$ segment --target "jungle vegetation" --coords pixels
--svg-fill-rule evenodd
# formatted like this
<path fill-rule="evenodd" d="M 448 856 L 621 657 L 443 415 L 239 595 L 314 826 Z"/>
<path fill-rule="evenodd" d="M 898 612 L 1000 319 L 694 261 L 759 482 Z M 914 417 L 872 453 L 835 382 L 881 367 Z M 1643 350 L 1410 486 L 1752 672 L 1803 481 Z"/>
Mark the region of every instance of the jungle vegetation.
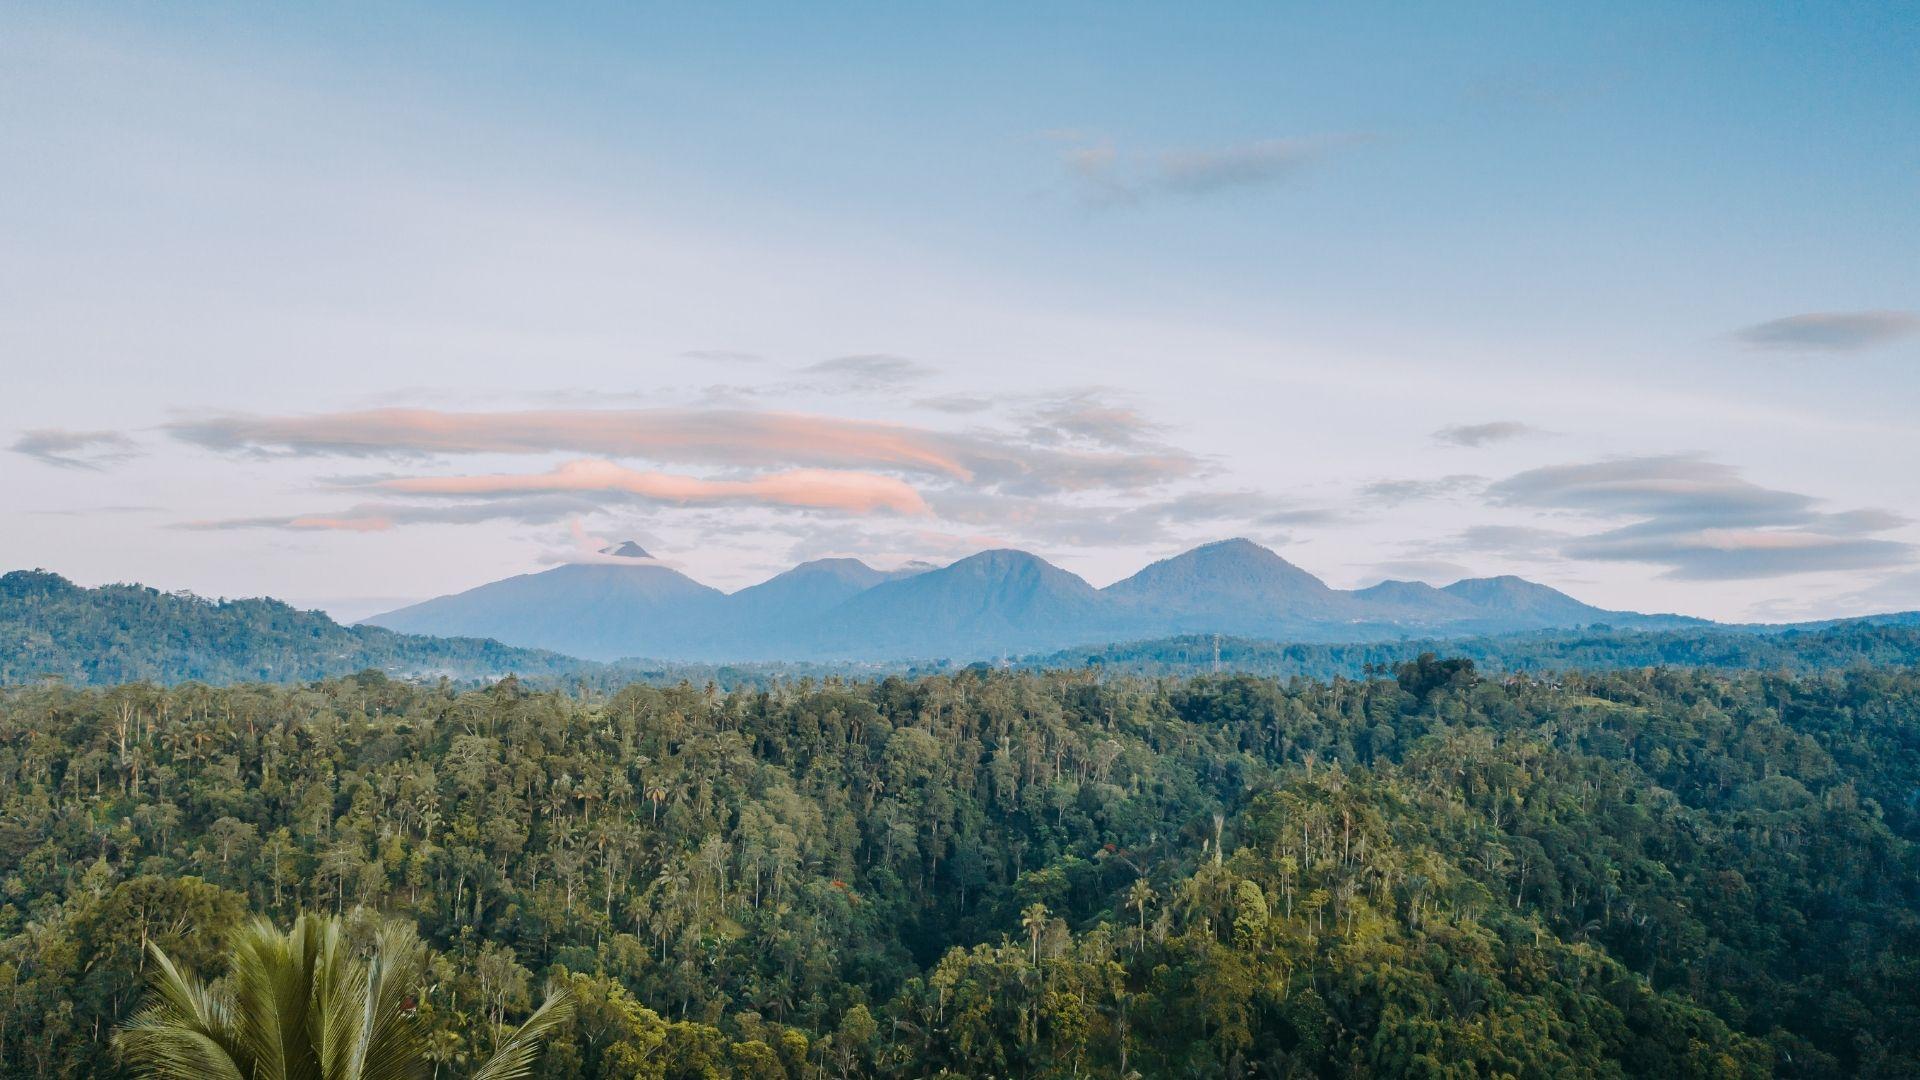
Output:
<path fill-rule="evenodd" d="M 608 1077 L 1915 1076 L 1920 1058 L 1920 672 L 1885 668 L 1802 676 L 1664 669 L 1541 676 L 1484 674 L 1468 661 L 1424 656 L 1360 679 L 1120 678 L 1091 672 L 972 671 L 854 683 L 805 680 L 727 694 L 712 686 L 535 689 L 511 678 L 478 690 L 400 682 L 373 672 L 297 686 L 24 685 L 0 691 L 0 1062 L 13 1077 L 129 1076 L 114 1033 L 153 1006 L 154 948 L 191 977 L 231 986 L 233 950 L 260 926 L 335 915 L 363 956 L 396 924 L 421 942 L 409 1013 L 431 1076 L 470 1077 L 530 1017 L 548 985 L 573 1004 L 534 1063 L 535 1075 Z"/>

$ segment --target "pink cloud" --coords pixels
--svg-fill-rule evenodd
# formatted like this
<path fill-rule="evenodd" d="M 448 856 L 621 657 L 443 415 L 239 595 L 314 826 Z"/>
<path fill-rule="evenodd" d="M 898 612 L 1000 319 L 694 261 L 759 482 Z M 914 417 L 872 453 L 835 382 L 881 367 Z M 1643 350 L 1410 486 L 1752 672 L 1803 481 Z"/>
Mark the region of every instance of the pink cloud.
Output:
<path fill-rule="evenodd" d="M 287 520 L 284 527 L 300 530 L 372 532 L 390 530 L 394 525 L 390 519 L 375 516 L 359 517 L 299 516 Z"/>
<path fill-rule="evenodd" d="M 935 433 L 894 425 L 790 413 L 731 410 L 557 410 L 498 413 L 461 413 L 416 409 L 383 409 L 299 417 L 229 417 L 171 425 L 175 434 L 188 441 L 223 449 L 261 449 L 291 453 L 352 455 L 400 452 L 512 453 L 574 450 L 605 454 L 738 465 L 782 464 L 883 466 L 933 472 L 961 480 L 972 479 L 972 471 Z"/>
<path fill-rule="evenodd" d="M 753 503 L 794 508 L 836 510 L 859 515 L 884 510 L 916 516 L 931 513 L 926 503 L 911 486 L 895 478 L 866 473 L 823 469 L 797 469 L 741 480 L 718 480 L 630 469 L 604 460 L 577 460 L 542 474 L 500 474 L 469 476 L 404 478 L 380 482 L 375 488 L 398 494 L 484 497 L 525 495 L 554 492 L 620 492 L 674 504 Z"/>
<path fill-rule="evenodd" d="M 482 453 L 525 454 L 563 452 L 721 467 L 880 470 L 908 472 L 975 487 L 1038 495 L 1072 491 L 1140 489 L 1200 475 L 1207 466 L 1188 452 L 1145 439 L 1136 416 L 1079 417 L 1078 438 L 1107 431 L 1103 447 L 1047 445 L 1027 433 L 957 432 L 804 414 L 722 409 L 639 409 L 454 412 L 418 409 L 382 409 L 290 417 L 224 416 L 166 425 L 175 438 L 210 449 L 290 456 L 356 456 Z M 1122 447 L 1107 429 L 1130 424 Z"/>

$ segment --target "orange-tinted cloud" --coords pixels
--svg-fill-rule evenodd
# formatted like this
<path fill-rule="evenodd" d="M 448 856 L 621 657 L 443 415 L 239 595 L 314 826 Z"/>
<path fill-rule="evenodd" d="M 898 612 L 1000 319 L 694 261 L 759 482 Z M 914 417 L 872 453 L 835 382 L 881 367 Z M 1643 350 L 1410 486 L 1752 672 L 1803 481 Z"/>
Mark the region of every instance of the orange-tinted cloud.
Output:
<path fill-rule="evenodd" d="M 578 460 L 539 475 L 501 474 L 470 476 L 402 478 L 379 482 L 375 488 L 397 494 L 479 497 L 521 496 L 553 492 L 622 493 L 676 505 L 746 503 L 790 508 L 836 510 L 857 515 L 884 510 L 911 515 L 928 514 L 928 506 L 911 486 L 895 478 L 867 473 L 820 469 L 796 469 L 739 480 L 718 480 L 630 469 L 604 460 Z"/>
<path fill-rule="evenodd" d="M 415 409 L 385 409 L 289 417 L 228 416 L 169 424 L 172 436 L 203 447 L 273 456 L 363 456 L 425 454 L 574 452 L 609 457 L 724 467 L 903 471 L 933 477 L 946 482 L 1036 495 L 1071 491 L 1139 489 L 1191 477 L 1206 470 L 1199 460 L 1181 449 L 1139 441 L 1132 446 L 1092 448 L 1042 445 L 1024 435 L 988 432 L 947 432 L 903 425 L 802 414 L 728 409 L 660 409 L 457 412 Z"/>
<path fill-rule="evenodd" d="M 372 532 L 390 530 L 394 524 L 391 519 L 379 516 L 353 517 L 313 515 L 289 518 L 285 523 L 286 528 L 300 530 Z"/>
<path fill-rule="evenodd" d="M 555 410 L 467 413 L 419 409 L 381 409 L 297 417 L 226 417 L 170 425 L 177 438 L 218 449 L 246 449 L 293 454 L 508 453 L 571 450 L 625 456 L 743 466 L 775 464 L 890 467 L 937 473 L 965 481 L 973 472 L 933 433 L 900 426 L 801 414 L 731 410 Z"/>

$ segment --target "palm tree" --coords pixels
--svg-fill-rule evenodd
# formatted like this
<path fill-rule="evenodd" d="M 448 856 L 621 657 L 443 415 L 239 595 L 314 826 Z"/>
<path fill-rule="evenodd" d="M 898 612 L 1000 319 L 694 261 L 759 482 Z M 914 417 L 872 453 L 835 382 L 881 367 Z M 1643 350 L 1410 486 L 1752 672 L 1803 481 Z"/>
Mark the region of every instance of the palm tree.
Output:
<path fill-rule="evenodd" d="M 1023 912 L 1022 925 L 1029 933 L 1032 944 L 1032 962 L 1037 967 L 1039 963 L 1039 950 L 1040 938 L 1048 924 L 1048 913 L 1044 904 L 1036 903 L 1031 905 Z"/>
<path fill-rule="evenodd" d="M 1129 888 L 1126 903 L 1137 910 L 1139 917 L 1139 947 L 1144 948 L 1145 932 L 1145 909 L 1157 896 L 1145 878 L 1137 878 Z"/>
<path fill-rule="evenodd" d="M 157 945 L 149 946 L 156 968 L 151 984 L 155 1000 L 121 1029 L 115 1044 L 137 1075 L 170 1080 L 389 1080 L 422 1076 L 428 1068 L 427 1030 L 412 1019 L 412 997 L 426 975 L 428 952 L 410 924 L 391 922 L 377 930 L 372 950 L 362 958 L 345 939 L 340 918 L 302 914 L 285 935 L 263 918 L 241 929 L 228 948 L 229 987 L 219 991 L 181 971 Z M 558 989 L 472 1074 L 475 1080 L 507 1080 L 527 1075 L 543 1038 L 573 1015 L 570 993 Z"/>

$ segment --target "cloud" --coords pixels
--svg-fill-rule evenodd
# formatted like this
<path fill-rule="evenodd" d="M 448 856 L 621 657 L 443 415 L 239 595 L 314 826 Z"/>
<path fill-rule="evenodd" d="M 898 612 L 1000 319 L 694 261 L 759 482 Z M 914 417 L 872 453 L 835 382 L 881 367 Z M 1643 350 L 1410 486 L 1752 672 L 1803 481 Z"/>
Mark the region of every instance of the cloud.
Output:
<path fill-rule="evenodd" d="M 572 460 L 544 474 L 499 474 L 472 476 L 398 478 L 381 481 L 372 486 L 391 494 L 491 498 L 556 492 L 621 494 L 673 505 L 748 504 L 791 509 L 835 510 L 856 515 L 885 510 L 908 515 L 929 513 L 928 507 L 916 490 L 899 479 L 866 473 L 818 469 L 799 469 L 736 480 L 703 478 L 630 469 L 604 460 Z"/>
<path fill-rule="evenodd" d="M 934 368 L 909 358 L 888 354 L 862 354 L 838 357 L 813 364 L 801 369 L 804 374 L 836 380 L 853 389 L 870 390 L 893 387 L 925 379 L 937 373 Z"/>
<path fill-rule="evenodd" d="M 167 424 L 172 437 L 207 449 L 258 456 L 414 457 L 441 454 L 573 452 L 607 457 L 737 468 L 884 469 L 937 478 L 945 482 L 1030 494 L 1099 490 L 1136 490 L 1202 474 L 1203 462 L 1174 446 L 1127 451 L 1043 446 L 998 432 L 964 433 L 804 414 L 726 409 L 638 409 L 459 412 L 418 409 L 383 409 L 298 416 L 228 415 Z"/>
<path fill-rule="evenodd" d="M 1362 486 L 1358 493 L 1360 499 L 1367 502 L 1396 505 L 1411 502 L 1443 498 L 1477 489 L 1486 483 L 1486 477 L 1470 474 L 1451 474 L 1436 478 L 1428 478 L 1375 481 Z"/>
<path fill-rule="evenodd" d="M 1432 436 L 1435 442 L 1456 447 L 1477 448 L 1496 443 L 1541 433 L 1539 428 L 1517 421 L 1505 420 L 1467 425 L 1452 425 L 1436 430 Z"/>
<path fill-rule="evenodd" d="M 1061 163 L 1087 200 L 1096 204 L 1132 203 L 1156 196 L 1203 197 L 1229 191 L 1270 187 L 1286 182 L 1339 147 L 1363 140 L 1353 135 L 1261 140 L 1220 147 L 1166 151 L 1155 154 L 1125 154 L 1107 142 L 1093 139 L 1083 133 L 1063 133 L 1069 144 L 1061 153 Z"/>
<path fill-rule="evenodd" d="M 1117 449 L 1136 449 L 1165 446 L 1158 436 L 1165 430 L 1162 426 L 1150 421 L 1134 409 L 1104 401 L 1096 393 L 1084 392 L 1042 405 L 1028 415 L 1027 437 L 1040 444 L 1049 445 L 1075 441 Z"/>
<path fill-rule="evenodd" d="M 382 532 L 406 525 L 435 524 L 470 524 L 502 520 L 532 525 L 551 524 L 603 509 L 595 502 L 580 497 L 552 496 L 445 505 L 424 505 L 389 503 L 363 503 L 337 511 L 292 515 L 257 516 L 182 522 L 170 527 L 188 531 L 224 531 L 258 529 L 273 529 L 300 532 Z"/>
<path fill-rule="evenodd" d="M 1100 504 L 966 492 L 936 493 L 929 496 L 936 513 L 947 521 L 993 531 L 1021 542 L 1078 547 L 1098 547 L 1168 543 L 1202 530 L 1213 535 L 1243 531 L 1250 525 L 1290 525 L 1324 522 L 1332 513 L 1252 491 L 1199 491 L 1127 505 Z"/>
<path fill-rule="evenodd" d="M 964 414 L 984 412 L 996 407 L 997 403 L 995 399 L 989 397 L 955 393 L 919 399 L 912 403 L 919 407 L 947 413 Z"/>
<path fill-rule="evenodd" d="M 1806 495 L 1763 487 L 1742 479 L 1736 469 L 1694 454 L 1617 458 L 1594 462 L 1544 467 L 1525 471 L 1491 485 L 1487 492 L 1495 504 L 1567 510 L 1605 516 L 1640 516 L 1688 526 L 1716 526 L 1734 524 L 1772 524 L 1809 517 L 1816 500 Z"/>
<path fill-rule="evenodd" d="M 24 432 L 10 447 L 12 451 L 56 467 L 99 471 L 139 456 L 141 451 L 137 443 L 122 433 L 110 431 L 77 431 L 57 429 L 32 429 Z"/>
<path fill-rule="evenodd" d="M 545 473 L 441 477 L 372 477 L 352 486 L 391 495 L 460 500 L 436 505 L 391 502 L 358 504 L 343 510 L 290 515 L 257 516 L 182 523 L 175 528 L 206 531 L 267 528 L 300 531 L 374 532 L 418 524 L 468 524 L 504 520 L 528 524 L 548 524 L 608 510 L 611 504 L 647 503 L 680 506 L 748 506 L 779 510 L 828 510 L 863 516 L 880 511 L 923 517 L 930 509 L 913 488 L 896 478 L 825 470 L 795 470 L 744 479 L 709 479 L 631 470 L 608 461 L 572 461 Z"/>
<path fill-rule="evenodd" d="M 1911 311 L 1869 311 L 1808 313 L 1772 320 L 1744 328 L 1734 333 L 1734 338 L 1754 349 L 1799 352 L 1852 352 L 1880 346 L 1920 333 L 1920 316 Z"/>
<path fill-rule="evenodd" d="M 682 358 L 719 363 L 748 364 L 761 363 L 765 358 L 755 353 L 731 350 L 715 349 L 686 350 L 678 355 Z"/>
<path fill-rule="evenodd" d="M 1688 580 L 1727 580 L 1761 578 L 1812 572 L 1892 567 L 1911 562 L 1912 545 L 1873 536 L 1908 522 L 1885 510 L 1822 511 L 1815 497 L 1753 484 L 1731 467 L 1694 454 L 1622 458 L 1528 470 L 1489 486 L 1488 498 L 1497 505 L 1566 512 L 1600 518 L 1633 519 L 1627 524 L 1590 534 L 1569 536 L 1559 545 L 1558 554 L 1571 559 L 1642 562 L 1666 567 L 1665 577 Z"/>
<path fill-rule="evenodd" d="M 211 449 L 269 456 L 396 456 L 440 454 L 577 451 L 734 466 L 794 463 L 822 466 L 885 466 L 969 478 L 970 468 L 929 433 L 899 426 L 794 414 L 717 409 L 555 410 L 456 412 L 421 409 L 381 409 L 302 416 L 227 416 L 168 424 L 167 430 L 178 439 Z"/>
<path fill-rule="evenodd" d="M 1325 141 L 1290 139 L 1286 140 L 1267 140 L 1218 149 L 1174 152 L 1162 155 L 1159 164 L 1159 183 L 1164 190 L 1185 194 L 1205 194 L 1232 188 L 1268 185 L 1287 179 L 1320 156 L 1325 150 Z"/>
<path fill-rule="evenodd" d="M 1871 569 L 1902 565 L 1911 561 L 1911 545 L 1888 540 L 1828 535 L 1811 529 L 1705 529 L 1683 532 L 1659 528 L 1616 530 L 1572 542 L 1562 550 L 1570 558 L 1609 561 L 1632 561 L 1668 565 L 1666 577 L 1684 580 L 1744 580 L 1814 572 Z"/>
<path fill-rule="evenodd" d="M 1820 605 L 1830 611 L 1883 613 L 1887 612 L 1920 609 L 1920 570 L 1904 569 L 1882 576 L 1862 587 L 1821 599 Z M 1788 618 L 1808 618 L 1807 606 L 1774 601 L 1757 607 L 1782 612 Z"/>

